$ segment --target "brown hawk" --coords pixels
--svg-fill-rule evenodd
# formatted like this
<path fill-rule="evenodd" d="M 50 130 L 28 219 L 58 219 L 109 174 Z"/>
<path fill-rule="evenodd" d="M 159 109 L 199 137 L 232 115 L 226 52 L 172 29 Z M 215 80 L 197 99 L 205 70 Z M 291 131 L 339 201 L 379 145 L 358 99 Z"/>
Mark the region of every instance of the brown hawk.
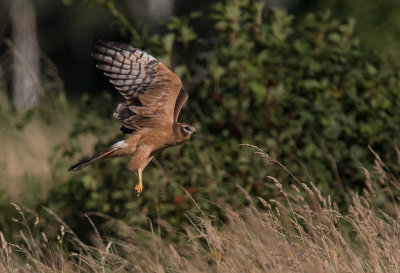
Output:
<path fill-rule="evenodd" d="M 129 137 L 81 161 L 69 168 L 69 171 L 77 171 L 87 166 L 99 158 L 110 158 L 128 155 L 132 156 L 127 166 L 128 170 L 137 171 L 139 177 L 139 181 L 135 188 L 139 196 L 143 189 L 142 178 L 142 172 L 157 152 L 167 147 L 179 145 L 187 141 L 196 130 L 193 125 L 178 122 L 178 117 L 182 107 L 189 95 L 182 89 L 182 83 L 179 77 L 166 66 L 150 55 L 139 49 L 120 43 L 100 41 L 100 45 L 95 45 L 98 53 L 92 54 L 93 58 L 100 62 L 95 66 L 102 70 L 109 80 L 126 100 L 119 104 L 114 113 L 114 117 L 122 123 L 121 131 L 126 134 L 131 134 Z"/>

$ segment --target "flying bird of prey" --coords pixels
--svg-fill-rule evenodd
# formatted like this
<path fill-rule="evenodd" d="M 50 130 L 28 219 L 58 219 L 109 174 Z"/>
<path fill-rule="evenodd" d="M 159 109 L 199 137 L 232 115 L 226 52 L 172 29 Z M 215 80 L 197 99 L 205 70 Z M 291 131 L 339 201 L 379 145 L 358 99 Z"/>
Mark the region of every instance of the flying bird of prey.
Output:
<path fill-rule="evenodd" d="M 131 155 L 127 168 L 138 173 L 139 181 L 135 188 L 138 195 L 143 191 L 142 172 L 157 152 L 167 147 L 180 145 L 190 139 L 191 135 L 196 132 L 195 127 L 187 123 L 178 122 L 178 117 L 182 107 L 188 98 L 188 94 L 182 88 L 182 83 L 179 77 L 166 66 L 150 55 L 139 49 L 120 43 L 100 41 L 96 47 L 97 53 L 91 55 L 99 62 L 96 67 L 103 71 L 110 81 L 126 100 L 118 105 L 113 116 L 121 122 L 121 131 L 130 136 L 70 167 L 69 171 L 77 171 L 87 166 L 96 160 L 103 158 L 110 158 Z"/>

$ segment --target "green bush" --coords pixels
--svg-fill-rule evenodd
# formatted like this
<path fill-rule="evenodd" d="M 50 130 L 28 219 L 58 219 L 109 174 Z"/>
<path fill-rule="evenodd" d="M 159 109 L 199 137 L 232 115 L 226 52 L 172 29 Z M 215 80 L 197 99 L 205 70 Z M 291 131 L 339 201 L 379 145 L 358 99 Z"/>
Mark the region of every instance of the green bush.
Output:
<path fill-rule="evenodd" d="M 168 65 L 173 64 L 190 96 L 181 118 L 199 128 L 200 134 L 187 144 L 161 152 L 156 158 L 162 167 L 150 164 L 144 172 L 144 193 L 138 198 L 133 190 L 138 178 L 125 168 L 128 159 L 124 158 L 99 162 L 68 178 L 54 191 L 47 205 L 72 223 L 84 211 L 102 212 L 131 222 L 146 223 L 148 218 L 155 220 L 160 216 L 176 227 L 185 219 L 184 211 L 194 206 L 184 191 L 184 187 L 199 201 L 204 211 L 208 208 L 208 202 L 228 202 L 234 207 L 246 201 L 240 188 L 259 196 L 268 196 L 270 192 L 266 176 L 272 175 L 289 184 L 288 174 L 273 166 L 265 169 L 263 161 L 252 155 L 253 151 L 237 144 L 247 143 L 259 146 L 305 181 L 313 181 L 326 193 L 332 193 L 333 199 L 343 203 L 344 193 L 350 188 L 357 190 L 361 187 L 364 179 L 357 167 L 370 164 L 369 145 L 384 159 L 391 158 L 399 145 L 400 117 L 399 69 L 394 64 L 361 47 L 353 32 L 355 22 L 351 20 L 341 23 L 331 18 L 328 12 L 310 14 L 303 18 L 295 18 L 284 11 L 276 9 L 265 12 L 263 3 L 233 0 L 216 3 L 210 13 L 215 26 L 202 37 L 191 27 L 190 20 L 201 20 L 196 12 L 184 18 L 173 18 L 168 25 L 169 33 L 161 35 L 133 37 L 132 44 L 147 51 Z M 94 149 L 100 149 L 122 138 L 117 121 L 110 118 L 114 108 L 122 97 L 117 97 L 115 89 L 100 98 L 83 97 L 70 140 L 62 149 L 64 155 L 55 172 L 55 178 L 63 179 L 65 170 L 74 160 L 70 157 L 80 150 L 79 135 L 92 134 L 99 140 Z"/>

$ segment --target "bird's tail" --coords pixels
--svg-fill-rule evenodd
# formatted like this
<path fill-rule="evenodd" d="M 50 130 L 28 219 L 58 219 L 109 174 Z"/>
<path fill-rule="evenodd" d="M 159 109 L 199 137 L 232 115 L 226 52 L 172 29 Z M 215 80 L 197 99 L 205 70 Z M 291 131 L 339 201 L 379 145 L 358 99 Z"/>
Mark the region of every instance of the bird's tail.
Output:
<path fill-rule="evenodd" d="M 101 151 L 96 153 L 89 157 L 80 161 L 74 165 L 69 168 L 68 171 L 77 171 L 89 165 L 95 161 L 102 158 L 105 158 L 117 156 L 115 152 L 120 149 L 125 147 L 125 145 L 124 141 L 120 141 L 113 145 L 109 147 L 108 147 Z"/>

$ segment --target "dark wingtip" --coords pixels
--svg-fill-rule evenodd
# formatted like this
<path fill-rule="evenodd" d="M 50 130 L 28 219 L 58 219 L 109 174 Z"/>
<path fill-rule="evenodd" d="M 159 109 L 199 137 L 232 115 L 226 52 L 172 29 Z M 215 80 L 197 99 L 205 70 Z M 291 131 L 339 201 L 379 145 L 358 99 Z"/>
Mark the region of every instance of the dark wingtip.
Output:
<path fill-rule="evenodd" d="M 113 44 L 113 42 L 109 42 L 104 40 L 99 39 L 95 45 L 94 44 L 95 49 L 99 52 L 103 52 Z M 96 53 L 91 53 L 91 57 L 96 58 L 94 59 L 98 59 L 94 56 Z M 97 54 L 100 55 L 102 54 Z"/>
<path fill-rule="evenodd" d="M 69 171 L 77 171 L 81 168 L 78 167 L 79 163 L 77 164 L 76 164 L 72 166 L 67 170 Z"/>
<path fill-rule="evenodd" d="M 108 45 L 112 43 L 112 42 L 107 41 L 100 39 L 98 41 L 99 44 L 104 45 Z"/>
<path fill-rule="evenodd" d="M 131 134 L 135 131 L 134 130 L 127 128 L 123 126 L 119 129 L 125 134 Z"/>
<path fill-rule="evenodd" d="M 101 58 L 99 58 L 103 55 L 97 53 L 93 53 L 92 51 L 91 56 L 91 57 L 99 61 L 101 61 Z"/>
<path fill-rule="evenodd" d="M 104 64 L 97 63 L 96 66 L 96 68 L 104 71 L 105 70 L 107 69 L 105 67 L 107 66 Z"/>
<path fill-rule="evenodd" d="M 67 170 L 70 171 L 78 171 L 84 167 L 85 167 L 85 163 L 87 162 L 87 158 L 86 160 L 83 160 L 72 166 Z"/>

